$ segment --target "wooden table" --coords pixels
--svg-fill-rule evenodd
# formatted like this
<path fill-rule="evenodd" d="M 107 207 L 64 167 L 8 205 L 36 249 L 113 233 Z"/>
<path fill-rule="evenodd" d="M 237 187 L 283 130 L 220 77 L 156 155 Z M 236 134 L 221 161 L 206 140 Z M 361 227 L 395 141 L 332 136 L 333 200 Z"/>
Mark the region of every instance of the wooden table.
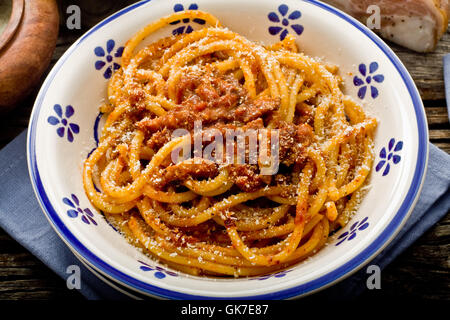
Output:
<path fill-rule="evenodd" d="M 450 300 L 450 213 L 445 217 L 408 249 L 382 272 L 382 290 L 368 292 L 360 298 L 382 297 L 387 299 L 400 296 L 404 298 L 419 298 L 441 300 Z M 78 292 L 68 290 L 64 281 L 57 276 L 4 232 L 0 228 L 0 299 L 84 299 Z M 430 141 L 450 154 L 450 127 L 447 114 L 442 71 L 442 57 L 450 51 L 450 33 L 447 33 L 434 53 L 418 54 L 395 45 L 391 45 L 414 78 L 424 101 L 430 132 Z M 107 15 L 134 1 L 123 0 L 102 2 L 102 6 L 91 2 L 91 9 L 83 11 L 83 30 L 68 31 L 62 24 L 59 38 L 50 69 L 73 42 L 91 26 Z M 37 93 L 37 89 L 16 110 L 0 119 L 0 148 L 4 146 L 28 126 L 29 116 Z M 73 0 L 69 4 L 77 2 Z"/>

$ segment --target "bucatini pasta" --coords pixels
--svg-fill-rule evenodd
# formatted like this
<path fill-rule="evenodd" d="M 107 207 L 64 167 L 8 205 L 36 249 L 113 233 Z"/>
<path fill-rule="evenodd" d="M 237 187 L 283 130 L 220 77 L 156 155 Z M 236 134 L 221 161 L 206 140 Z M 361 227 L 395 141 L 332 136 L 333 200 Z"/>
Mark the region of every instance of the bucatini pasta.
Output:
<path fill-rule="evenodd" d="M 293 37 L 289 35 L 281 42 L 268 46 L 263 46 L 221 26 L 217 18 L 208 13 L 196 10 L 178 12 L 148 25 L 128 41 L 123 52 L 122 68 L 113 75 L 108 86 L 108 100 L 101 110 L 108 113 L 98 147 L 84 163 L 83 178 L 85 191 L 91 202 L 136 245 L 152 256 L 178 270 L 195 275 L 226 276 L 253 276 L 269 273 L 294 264 L 320 250 L 325 244 L 330 233 L 347 223 L 363 195 L 362 187 L 371 171 L 373 158 L 372 143 L 377 120 L 366 116 L 362 108 L 342 93 L 337 68 L 311 58 L 299 52 Z M 176 35 L 158 40 L 138 51 L 137 47 L 149 35 L 175 21 L 186 18 L 205 20 L 205 28 L 186 34 Z M 230 132 L 243 133 L 244 156 L 228 156 L 219 140 Z M 266 151 L 270 164 L 246 149 L 251 143 L 250 130 L 257 132 L 258 146 L 256 152 Z M 240 150 L 238 137 L 226 146 L 235 151 Z M 274 164 L 277 160 L 277 169 L 268 175 L 263 169 Z M 179 162 L 174 161 L 173 154 L 184 156 Z M 203 152 L 209 148 L 211 157 L 205 157 Z M 180 129 L 184 130 L 182 135 L 174 135 Z"/>

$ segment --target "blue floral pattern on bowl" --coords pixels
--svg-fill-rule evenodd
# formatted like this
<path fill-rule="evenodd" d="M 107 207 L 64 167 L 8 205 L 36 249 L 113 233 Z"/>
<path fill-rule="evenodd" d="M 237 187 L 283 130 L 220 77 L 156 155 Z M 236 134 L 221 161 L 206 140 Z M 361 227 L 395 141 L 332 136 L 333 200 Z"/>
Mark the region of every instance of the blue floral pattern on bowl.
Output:
<path fill-rule="evenodd" d="M 368 88 L 370 88 L 370 94 L 373 99 L 377 98 L 379 94 L 379 90 L 374 86 L 374 82 L 378 83 L 382 83 L 384 80 L 384 75 L 380 74 L 374 74 L 379 68 L 378 62 L 372 62 L 369 66 L 368 70 L 366 64 L 360 64 L 358 69 L 361 77 L 357 76 L 353 77 L 353 82 L 356 87 L 360 87 L 358 91 L 358 96 L 360 99 L 364 99 L 366 95 Z"/>
<path fill-rule="evenodd" d="M 396 140 L 393 138 L 389 141 L 387 149 L 384 146 L 381 150 L 379 155 L 380 159 L 376 167 L 376 172 L 380 171 L 384 168 L 382 175 L 383 177 L 389 174 L 391 166 L 391 162 L 394 165 L 398 164 L 401 160 L 401 156 L 397 153 L 403 149 L 403 141 L 398 141 L 396 144 Z"/>
<path fill-rule="evenodd" d="M 105 79 L 110 79 L 114 71 L 117 71 L 122 66 L 113 60 L 116 58 L 121 58 L 123 53 L 124 47 L 118 47 L 113 55 L 113 51 L 115 46 L 115 41 L 111 39 L 106 42 L 105 50 L 103 47 L 99 46 L 94 49 L 95 55 L 102 59 L 95 61 L 95 66 L 96 70 L 102 70 L 106 66 L 105 70 L 103 75 Z"/>
<path fill-rule="evenodd" d="M 90 209 L 88 208 L 83 209 L 80 207 L 80 203 L 78 198 L 73 194 L 71 194 L 71 198 L 70 199 L 66 197 L 62 200 L 65 204 L 71 208 L 71 209 L 67 210 L 67 215 L 71 218 L 76 218 L 80 216 L 82 221 L 87 224 L 90 224 L 97 225 L 97 223 L 94 219 L 94 215 Z"/>
<path fill-rule="evenodd" d="M 274 273 L 266 275 L 259 277 L 249 279 L 252 280 L 265 280 L 273 278 L 281 278 L 287 275 L 287 273 L 291 272 L 293 270 L 291 269 L 289 270 L 284 270 Z"/>
<path fill-rule="evenodd" d="M 75 113 L 74 108 L 70 105 L 66 106 L 64 114 L 61 105 L 55 104 L 53 108 L 57 116 L 57 117 L 53 116 L 49 116 L 47 120 L 49 124 L 53 125 L 58 127 L 56 131 L 59 137 L 63 138 L 67 132 L 67 139 L 70 143 L 74 141 L 74 134 L 78 134 L 81 128 L 76 124 L 71 122 L 70 123 L 68 119 L 72 117 Z"/>
<path fill-rule="evenodd" d="M 166 275 L 172 276 L 173 277 L 177 277 L 178 275 L 177 273 L 167 270 L 158 266 L 152 266 L 142 261 L 138 260 L 138 261 L 141 265 L 140 268 L 141 270 L 146 272 L 149 271 L 155 271 L 153 275 L 154 275 L 154 277 L 158 279 L 162 279 L 166 277 Z"/>
<path fill-rule="evenodd" d="M 345 240 L 350 241 L 356 237 L 357 235 L 357 231 L 362 231 L 368 228 L 369 226 L 368 217 L 365 217 L 364 219 L 359 222 L 358 221 L 353 224 L 350 228 L 350 230 L 343 233 L 338 237 L 338 240 L 341 240 L 335 245 L 337 246 L 344 242 Z"/>
<path fill-rule="evenodd" d="M 301 35 L 304 31 L 304 27 L 300 24 L 294 22 L 300 18 L 302 14 L 299 10 L 295 10 L 289 13 L 289 7 L 285 4 L 283 4 L 278 7 L 279 14 L 275 12 L 271 12 L 268 14 L 268 18 L 270 21 L 280 25 L 271 26 L 267 29 L 271 35 L 279 35 L 280 41 L 284 40 L 289 33 L 289 26 L 297 35 Z"/>
<path fill-rule="evenodd" d="M 97 149 L 99 142 L 99 125 L 104 113 L 101 112 L 100 111 L 95 120 L 93 130 L 93 134 L 95 143 L 95 147 L 88 153 L 87 158 Z"/>
<path fill-rule="evenodd" d="M 193 30 L 192 26 L 189 24 L 191 19 L 189 18 L 184 18 L 186 19 L 174 21 L 169 24 L 173 25 L 177 25 L 181 22 L 185 25 L 182 25 L 173 30 L 172 33 L 173 35 L 177 35 L 185 33 L 187 34 L 192 32 Z M 174 8 L 174 12 L 178 12 L 183 11 L 185 10 L 183 5 L 181 4 L 175 4 Z M 192 21 L 198 24 L 203 25 L 205 24 L 205 20 L 196 18 L 192 20 Z M 198 5 L 194 3 L 192 3 L 188 8 L 188 10 L 198 10 Z"/>

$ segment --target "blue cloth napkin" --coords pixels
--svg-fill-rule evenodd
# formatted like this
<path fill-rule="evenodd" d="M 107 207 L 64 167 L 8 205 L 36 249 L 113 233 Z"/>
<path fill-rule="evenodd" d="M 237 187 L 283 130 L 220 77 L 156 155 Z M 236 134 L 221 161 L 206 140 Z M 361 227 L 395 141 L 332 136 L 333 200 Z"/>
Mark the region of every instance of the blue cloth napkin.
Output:
<path fill-rule="evenodd" d="M 449 122 L 450 120 L 450 54 L 446 54 L 443 59 L 444 71 L 444 79 L 446 95 L 447 105 L 448 114 Z"/>
<path fill-rule="evenodd" d="M 69 265 L 78 265 L 81 269 L 81 287 L 80 292 L 88 299 L 126 299 L 126 296 L 108 286 L 85 268 L 60 239 L 51 227 L 40 208 L 33 192 L 28 173 L 26 157 L 26 133 L 24 132 L 8 145 L 0 151 L 0 220 L 0 226 L 15 239 L 61 277 L 67 279 L 66 269 Z M 430 143 L 430 155 L 427 174 L 422 193 L 412 214 L 404 227 L 391 244 L 371 262 L 381 268 L 385 267 L 427 230 L 447 213 L 450 207 L 450 195 L 448 191 L 450 184 L 450 156 Z M 332 287 L 319 293 L 326 299 L 352 299 L 357 297 L 366 289 L 366 280 L 368 276 L 364 268 L 347 279 Z"/>

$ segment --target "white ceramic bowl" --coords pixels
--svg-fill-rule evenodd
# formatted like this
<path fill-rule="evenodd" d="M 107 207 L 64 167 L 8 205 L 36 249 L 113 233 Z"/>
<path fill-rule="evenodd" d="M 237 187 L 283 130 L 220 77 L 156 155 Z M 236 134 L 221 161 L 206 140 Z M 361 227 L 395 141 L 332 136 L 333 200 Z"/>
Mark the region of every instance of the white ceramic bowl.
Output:
<path fill-rule="evenodd" d="M 422 103 L 414 83 L 403 65 L 385 43 L 360 23 L 339 11 L 317 1 L 281 0 L 234 0 L 222 1 L 204 0 L 176 1 L 155 0 L 140 2 L 118 12 L 90 30 L 65 53 L 49 75 L 40 92 L 33 110 L 28 137 L 28 156 L 31 179 L 39 201 L 50 222 L 67 245 L 92 268 L 113 282 L 140 294 L 171 298 L 287 298 L 310 293 L 330 285 L 351 274 L 368 262 L 388 244 L 405 222 L 417 199 L 425 173 L 428 153 L 428 129 Z M 379 121 L 375 142 L 376 157 L 369 192 L 351 222 L 332 237 L 328 245 L 316 255 L 285 271 L 267 277 L 236 279 L 216 279 L 189 276 L 160 266 L 126 242 L 91 205 L 84 193 L 81 176 L 82 162 L 96 145 L 101 119 L 97 108 L 106 97 L 106 80 L 114 63 L 120 64 L 121 46 L 138 30 L 148 23 L 182 8 L 199 9 L 210 12 L 218 17 L 224 25 L 250 39 L 269 44 L 278 41 L 288 32 L 295 35 L 300 46 L 308 55 L 319 57 L 340 66 L 347 93 L 363 104 L 368 113 L 377 117 Z M 202 27 L 194 21 L 181 21 L 158 32 L 147 39 L 145 43 L 170 34 L 174 29 L 185 30 Z"/>

